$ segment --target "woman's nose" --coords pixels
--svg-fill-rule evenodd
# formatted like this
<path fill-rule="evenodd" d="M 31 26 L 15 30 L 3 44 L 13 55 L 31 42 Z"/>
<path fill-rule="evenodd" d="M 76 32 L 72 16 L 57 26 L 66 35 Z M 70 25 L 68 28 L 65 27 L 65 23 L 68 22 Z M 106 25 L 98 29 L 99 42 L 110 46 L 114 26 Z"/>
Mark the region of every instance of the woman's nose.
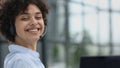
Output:
<path fill-rule="evenodd" d="M 31 18 L 31 25 L 36 25 L 38 22 L 35 18 Z"/>

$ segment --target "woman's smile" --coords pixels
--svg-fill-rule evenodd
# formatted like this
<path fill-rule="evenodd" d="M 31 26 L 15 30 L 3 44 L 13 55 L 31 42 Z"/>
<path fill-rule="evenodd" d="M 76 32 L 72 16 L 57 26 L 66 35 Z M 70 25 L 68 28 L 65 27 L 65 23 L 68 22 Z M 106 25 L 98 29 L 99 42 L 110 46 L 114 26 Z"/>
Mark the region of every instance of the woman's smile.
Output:
<path fill-rule="evenodd" d="M 40 31 L 40 28 L 30 28 L 26 30 L 25 31 L 33 35 L 39 35 Z"/>

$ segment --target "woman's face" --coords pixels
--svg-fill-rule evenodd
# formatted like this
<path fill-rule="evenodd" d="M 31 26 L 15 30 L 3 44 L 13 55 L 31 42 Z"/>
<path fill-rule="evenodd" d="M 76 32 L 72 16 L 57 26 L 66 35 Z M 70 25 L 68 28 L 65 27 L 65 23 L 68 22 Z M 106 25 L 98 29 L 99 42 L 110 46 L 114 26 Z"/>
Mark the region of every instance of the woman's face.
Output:
<path fill-rule="evenodd" d="M 36 5 L 30 4 L 25 12 L 21 13 L 16 17 L 15 21 L 16 35 L 15 39 L 15 43 L 25 45 L 29 45 L 29 44 L 33 45 L 36 44 L 42 34 L 43 34 L 44 30 L 44 23 L 42 15 L 42 13 L 38 7 Z"/>

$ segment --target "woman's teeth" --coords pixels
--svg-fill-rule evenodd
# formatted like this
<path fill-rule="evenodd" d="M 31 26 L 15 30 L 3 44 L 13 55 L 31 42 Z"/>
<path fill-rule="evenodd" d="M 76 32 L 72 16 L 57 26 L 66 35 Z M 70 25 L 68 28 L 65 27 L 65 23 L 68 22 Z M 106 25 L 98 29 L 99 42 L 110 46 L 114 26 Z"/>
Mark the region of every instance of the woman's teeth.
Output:
<path fill-rule="evenodd" d="M 38 31 L 38 29 L 29 29 L 31 30 L 27 30 L 30 31 Z"/>

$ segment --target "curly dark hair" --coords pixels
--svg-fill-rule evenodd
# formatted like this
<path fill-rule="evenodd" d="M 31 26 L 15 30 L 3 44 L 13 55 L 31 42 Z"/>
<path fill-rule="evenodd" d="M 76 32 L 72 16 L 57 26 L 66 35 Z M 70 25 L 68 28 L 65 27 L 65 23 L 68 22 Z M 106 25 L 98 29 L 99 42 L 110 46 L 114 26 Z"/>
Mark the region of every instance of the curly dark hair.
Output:
<path fill-rule="evenodd" d="M 18 14 L 22 12 L 26 12 L 25 11 L 29 5 L 30 4 L 34 4 L 35 5 L 41 10 L 45 26 L 46 28 L 47 24 L 47 20 L 48 8 L 49 7 L 45 4 L 46 3 L 41 0 L 7 0 L 2 6 L 1 10 L 0 11 L 0 31 L 3 36 L 8 40 L 12 42 L 15 42 L 16 31 L 15 30 L 15 26 L 14 22 L 15 24 L 15 19 Z"/>

